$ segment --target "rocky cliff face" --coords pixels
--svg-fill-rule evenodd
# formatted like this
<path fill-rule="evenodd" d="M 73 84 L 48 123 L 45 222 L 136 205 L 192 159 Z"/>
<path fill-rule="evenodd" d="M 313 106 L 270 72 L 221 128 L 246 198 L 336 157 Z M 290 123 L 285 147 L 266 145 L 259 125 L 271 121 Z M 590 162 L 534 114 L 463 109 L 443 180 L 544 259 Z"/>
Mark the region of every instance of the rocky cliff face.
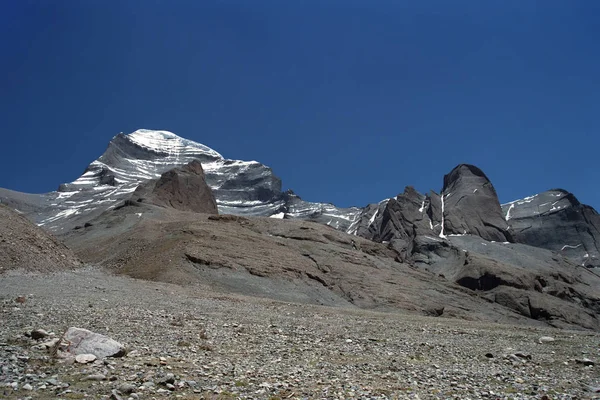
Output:
<path fill-rule="evenodd" d="M 442 194 L 431 192 L 424 196 L 410 187 L 396 197 L 365 208 L 358 219 L 354 234 L 385 244 L 396 253 L 396 260 L 439 275 L 466 288 L 479 292 L 488 300 L 509 308 L 527 317 L 547 321 L 554 326 L 566 326 L 573 323 L 593 329 L 599 325 L 600 303 L 600 276 L 590 268 L 596 259 L 599 234 L 598 214 L 591 208 L 580 204 L 571 194 L 563 191 L 552 191 L 500 206 L 495 189 L 482 170 L 470 165 L 459 165 L 444 177 Z"/>
<path fill-rule="evenodd" d="M 516 242 L 552 250 L 586 267 L 600 267 L 600 217 L 594 209 L 579 202 L 573 194 L 561 189 L 547 191 L 521 200 L 513 201 L 502 206 L 504 217 L 510 227 L 510 231 Z"/>
<path fill-rule="evenodd" d="M 442 192 L 444 203 L 443 216 L 444 234 L 470 234 L 478 236 L 485 240 L 502 242 L 511 241 L 511 237 L 508 231 L 508 225 L 504 219 L 496 191 L 486 175 L 478 167 L 464 164 L 456 167 L 449 174 L 444 177 L 444 183 Z"/>

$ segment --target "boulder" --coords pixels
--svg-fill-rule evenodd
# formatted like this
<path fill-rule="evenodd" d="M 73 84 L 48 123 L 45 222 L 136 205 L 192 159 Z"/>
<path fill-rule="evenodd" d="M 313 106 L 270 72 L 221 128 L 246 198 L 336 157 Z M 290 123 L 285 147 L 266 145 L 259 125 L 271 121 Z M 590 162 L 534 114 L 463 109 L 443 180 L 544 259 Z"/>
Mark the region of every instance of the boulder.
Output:
<path fill-rule="evenodd" d="M 118 342 L 106 336 L 82 328 L 70 327 L 64 335 L 64 339 L 69 342 L 68 350 L 72 355 L 91 354 L 98 358 L 113 357 L 120 357 L 126 354 L 126 348 Z"/>

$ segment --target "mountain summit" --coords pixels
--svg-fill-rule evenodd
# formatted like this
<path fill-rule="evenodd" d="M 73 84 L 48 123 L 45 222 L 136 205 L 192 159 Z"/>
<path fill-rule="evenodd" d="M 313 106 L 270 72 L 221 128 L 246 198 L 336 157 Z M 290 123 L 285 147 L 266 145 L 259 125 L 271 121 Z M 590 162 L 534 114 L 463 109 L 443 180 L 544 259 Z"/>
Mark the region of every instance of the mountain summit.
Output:
<path fill-rule="evenodd" d="M 70 183 L 61 184 L 57 191 L 39 195 L 23 194 L 4 189 L 0 190 L 0 200 L 24 212 L 38 224 L 53 232 L 61 232 L 83 224 L 107 210 L 113 208 L 131 196 L 141 183 L 160 178 L 162 174 L 174 168 L 183 166 L 195 160 L 200 162 L 206 177 L 206 182 L 213 192 L 220 213 L 250 216 L 271 216 L 275 218 L 309 219 L 328 224 L 345 231 L 361 211 L 357 208 L 342 209 L 329 204 L 306 202 L 292 192 L 281 192 L 281 181 L 270 168 L 256 161 L 229 160 L 209 147 L 180 137 L 171 132 L 141 129 L 129 134 L 121 133 L 113 137 L 104 153 L 87 167 L 82 176 Z"/>

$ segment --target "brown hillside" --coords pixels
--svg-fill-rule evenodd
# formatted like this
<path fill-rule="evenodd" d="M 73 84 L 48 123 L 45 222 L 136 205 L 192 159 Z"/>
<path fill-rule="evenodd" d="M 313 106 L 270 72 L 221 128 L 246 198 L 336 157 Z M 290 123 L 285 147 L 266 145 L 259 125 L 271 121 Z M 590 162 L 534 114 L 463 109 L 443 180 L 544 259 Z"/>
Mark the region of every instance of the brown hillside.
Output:
<path fill-rule="evenodd" d="M 54 271 L 74 268 L 82 264 L 72 251 L 50 234 L 35 225 L 27 219 L 8 207 L 0 205 L 0 273 L 19 268 L 29 271 Z"/>

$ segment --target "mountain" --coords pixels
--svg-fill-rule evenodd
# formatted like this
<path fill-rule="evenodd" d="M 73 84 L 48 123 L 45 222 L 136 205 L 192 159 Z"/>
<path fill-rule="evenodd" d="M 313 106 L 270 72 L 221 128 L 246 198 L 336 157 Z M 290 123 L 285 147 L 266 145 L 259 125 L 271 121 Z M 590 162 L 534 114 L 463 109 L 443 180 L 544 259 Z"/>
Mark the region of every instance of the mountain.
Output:
<path fill-rule="evenodd" d="M 410 186 L 397 196 L 360 208 L 338 208 L 331 204 L 306 202 L 291 191 L 281 192 L 281 180 L 267 167 L 255 161 L 226 160 L 214 150 L 164 131 L 139 130 L 131 134 L 114 136 L 102 157 L 91 163 L 78 180 L 60 186 L 58 191 L 37 196 L 0 189 L 0 201 L 22 212 L 48 230 L 54 232 L 86 262 L 101 265 L 113 271 L 141 278 L 184 284 L 206 282 L 225 291 L 269 297 L 283 300 L 387 310 L 404 309 L 428 314 L 500 321 L 516 321 L 600 330 L 600 276 L 598 272 L 599 215 L 590 207 L 580 204 L 572 194 L 562 190 L 554 190 L 501 206 L 495 189 L 483 171 L 473 165 L 461 164 L 444 176 L 441 192 L 420 193 Z"/>
<path fill-rule="evenodd" d="M 120 133 L 113 138 L 104 153 L 87 167 L 81 177 L 73 182 L 60 185 L 57 191 L 39 195 L 24 194 L 4 189 L 0 190 L 0 201 L 26 213 L 33 221 L 51 231 L 58 232 L 81 226 L 104 211 L 115 207 L 129 197 L 142 182 L 160 178 L 161 174 L 196 160 L 201 162 L 207 182 L 214 194 L 220 213 L 250 216 L 271 216 L 275 218 L 307 219 L 325 223 L 342 230 L 347 229 L 361 211 L 357 208 L 338 208 L 329 204 L 305 202 L 292 192 L 281 192 L 281 179 L 274 175 L 271 169 L 256 161 L 228 160 L 215 151 L 203 145 L 180 137 L 170 132 L 141 129 L 127 135 Z"/>

